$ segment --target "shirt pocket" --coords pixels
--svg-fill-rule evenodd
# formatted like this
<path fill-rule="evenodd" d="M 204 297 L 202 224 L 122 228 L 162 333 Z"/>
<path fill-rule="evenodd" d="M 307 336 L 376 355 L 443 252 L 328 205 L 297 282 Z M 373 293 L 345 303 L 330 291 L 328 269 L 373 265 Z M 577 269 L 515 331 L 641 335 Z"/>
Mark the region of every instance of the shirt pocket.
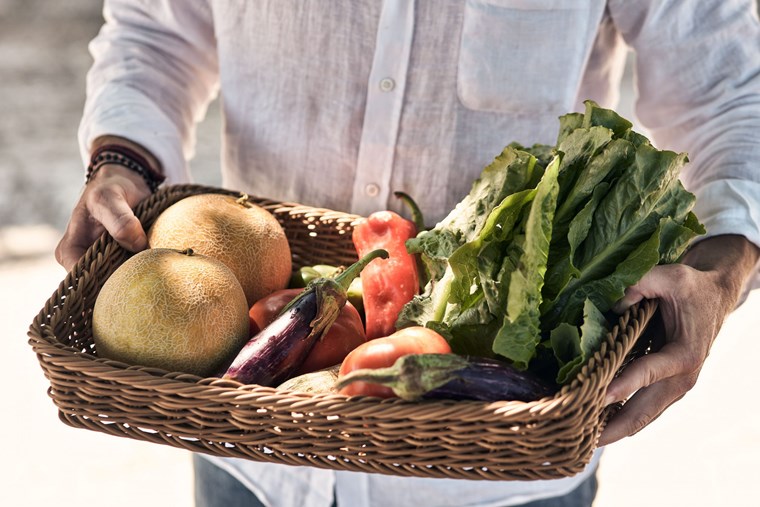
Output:
<path fill-rule="evenodd" d="M 565 113 L 573 107 L 581 76 L 581 70 L 588 48 L 589 6 L 581 0 L 465 0 L 457 73 L 457 92 L 461 103 L 469 109 L 490 112 L 533 113 L 546 112 Z"/>

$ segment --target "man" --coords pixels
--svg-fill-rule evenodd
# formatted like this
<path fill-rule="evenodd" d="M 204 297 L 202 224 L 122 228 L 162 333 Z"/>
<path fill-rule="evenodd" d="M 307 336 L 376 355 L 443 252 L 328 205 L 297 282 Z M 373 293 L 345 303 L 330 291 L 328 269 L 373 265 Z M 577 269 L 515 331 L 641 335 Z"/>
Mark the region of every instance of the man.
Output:
<path fill-rule="evenodd" d="M 88 77 L 88 98 L 80 131 L 82 154 L 93 170 L 56 253 L 60 263 L 69 269 L 103 229 L 132 251 L 147 247 L 144 233 L 130 209 L 165 177 L 170 184 L 189 180 L 187 161 L 193 153 L 193 127 L 214 95 L 221 93 L 224 118 L 223 185 L 257 195 L 362 214 L 398 206 L 390 195 L 394 189 L 412 194 L 431 220 L 441 219 L 465 193 L 484 165 L 510 141 L 554 144 L 558 115 L 581 109 L 584 98 L 614 108 L 626 50 L 634 49 L 637 63 L 637 114 L 658 148 L 688 152 L 691 162 L 682 175 L 686 187 L 698 196 L 695 211 L 709 233 L 688 252 L 681 264 L 656 267 L 619 302 L 619 310 L 642 298 L 657 298 L 666 325 L 663 349 L 632 363 L 607 391 L 608 402 L 631 398 L 603 432 L 600 447 L 638 432 L 692 387 L 724 319 L 749 289 L 760 285 L 760 169 L 760 29 L 752 0 L 587 0 L 420 0 L 350 1 L 159 0 L 134 2 L 106 0 L 106 25 L 90 47 L 96 61 Z M 399 478 L 216 459 L 199 464 L 198 483 L 239 488 L 243 499 L 276 506 L 381 505 L 489 506 L 518 505 L 591 505 L 598 452 L 588 469 L 576 477 L 554 481 L 499 483 Z M 206 506 L 232 501 L 209 495 L 201 486 L 197 501 Z"/>

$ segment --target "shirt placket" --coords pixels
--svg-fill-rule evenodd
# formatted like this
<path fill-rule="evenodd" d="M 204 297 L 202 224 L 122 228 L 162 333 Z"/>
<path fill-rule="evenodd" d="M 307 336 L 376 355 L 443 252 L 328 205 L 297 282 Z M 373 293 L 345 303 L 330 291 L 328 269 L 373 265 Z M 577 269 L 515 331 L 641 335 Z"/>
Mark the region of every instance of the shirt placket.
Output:
<path fill-rule="evenodd" d="M 384 0 L 382 8 L 377 33 L 375 50 L 368 83 L 364 120 L 353 190 L 351 212 L 366 216 L 374 211 L 386 209 L 389 197 L 395 150 L 404 98 L 414 27 L 414 0 Z"/>

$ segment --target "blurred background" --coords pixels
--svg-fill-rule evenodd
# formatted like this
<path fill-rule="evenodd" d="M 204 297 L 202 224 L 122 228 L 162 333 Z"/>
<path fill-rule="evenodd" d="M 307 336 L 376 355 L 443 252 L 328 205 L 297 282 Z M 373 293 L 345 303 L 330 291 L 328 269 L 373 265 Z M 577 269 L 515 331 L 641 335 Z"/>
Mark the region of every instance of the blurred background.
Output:
<path fill-rule="evenodd" d="M 86 47 L 101 25 L 101 0 L 0 0 L 0 317 L 5 337 L 5 381 L 0 391 L 0 435 L 5 439 L 0 467 L 0 505 L 7 506 L 188 506 L 192 505 L 192 472 L 187 451 L 69 428 L 58 420 L 56 409 L 46 393 L 47 382 L 27 341 L 27 327 L 66 274 L 52 256 L 82 186 L 83 171 L 75 134 L 84 100 L 84 78 L 91 61 Z M 610 447 L 603 456 L 596 507 L 659 506 L 757 506 L 757 471 L 760 467 L 760 411 L 754 402 L 753 373 L 760 350 L 760 295 L 758 290 L 728 319 L 694 390 L 642 433 Z M 197 155 L 190 165 L 196 182 L 219 186 L 219 111 L 215 103 L 198 130 Z M 632 119 L 633 91 L 628 71 L 619 112 Z"/>

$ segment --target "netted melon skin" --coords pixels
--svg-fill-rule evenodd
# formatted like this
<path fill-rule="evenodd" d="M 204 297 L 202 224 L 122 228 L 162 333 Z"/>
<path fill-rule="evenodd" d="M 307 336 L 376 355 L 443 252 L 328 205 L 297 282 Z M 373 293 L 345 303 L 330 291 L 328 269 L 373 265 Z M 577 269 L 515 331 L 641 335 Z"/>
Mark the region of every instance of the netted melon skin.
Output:
<path fill-rule="evenodd" d="M 249 328 L 248 307 L 244 292 L 231 270 L 218 260 L 194 253 L 190 255 L 169 249 L 149 249 L 135 255 L 126 261 L 105 282 L 95 302 L 92 322 L 93 338 L 98 356 L 134 365 L 153 367 L 202 376 L 211 376 L 247 342 Z"/>
<path fill-rule="evenodd" d="M 249 307 L 268 294 L 287 287 L 291 274 L 292 264 L 290 247 L 284 231 L 275 217 L 268 211 L 245 200 L 226 195 L 209 193 L 191 196 L 181 200 L 164 210 L 148 231 L 148 242 L 151 247 L 182 249 L 191 248 L 198 253 L 220 260 L 232 270 L 243 288 Z"/>

